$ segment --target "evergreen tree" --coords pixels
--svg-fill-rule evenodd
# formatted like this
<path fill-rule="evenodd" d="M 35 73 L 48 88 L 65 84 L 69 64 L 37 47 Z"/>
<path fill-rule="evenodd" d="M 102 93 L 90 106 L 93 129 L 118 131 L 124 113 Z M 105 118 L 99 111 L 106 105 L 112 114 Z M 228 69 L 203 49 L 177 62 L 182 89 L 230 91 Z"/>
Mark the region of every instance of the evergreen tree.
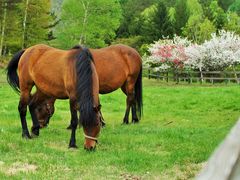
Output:
<path fill-rule="evenodd" d="M 144 10 L 141 16 L 140 22 L 142 22 L 142 24 L 140 30 L 140 34 L 143 38 L 144 36 L 144 40 L 146 43 L 150 43 L 160 38 L 168 36 L 172 37 L 174 33 L 174 29 L 169 19 L 169 15 L 167 9 L 167 8 L 163 2 L 161 1 L 156 4 Z"/>
<path fill-rule="evenodd" d="M 46 42 L 48 36 L 49 30 L 49 26 L 51 19 L 50 13 L 51 7 L 49 0 L 38 0 L 37 2 L 32 0 L 25 0 L 25 1 L 22 5 L 22 9 L 24 10 L 22 19 L 23 25 L 22 46 L 24 48 L 38 43 L 42 43 Z"/>
<path fill-rule="evenodd" d="M 214 24 L 217 29 L 222 29 L 227 20 L 227 18 L 226 14 L 223 9 L 219 6 L 217 1 L 215 0 L 216 1 L 212 1 L 209 7 L 210 13 L 211 14 L 210 19 Z"/>
<path fill-rule="evenodd" d="M 230 5 L 239 0 L 218 0 L 218 5 L 226 12 L 229 8 Z"/>
<path fill-rule="evenodd" d="M 172 25 L 169 20 L 169 16 L 167 7 L 163 1 L 160 1 L 157 5 L 157 10 L 155 14 L 153 19 L 154 23 L 154 28 L 156 32 L 156 38 L 152 39 L 154 40 L 158 40 L 160 38 L 170 36 L 168 37 L 173 37 L 174 33 L 174 29 Z"/>
<path fill-rule="evenodd" d="M 0 0 L 0 10 L 1 8 L 0 15 L 0 56 L 14 53 L 18 50 L 38 43 L 45 42 L 47 38 L 47 34 L 49 30 L 50 16 L 50 4 L 49 0 L 40 0 L 36 1 L 30 0 L 14 0 L 8 1 Z"/>
<path fill-rule="evenodd" d="M 20 19 L 18 14 L 19 10 L 18 4 L 20 3 L 20 0 L 13 0 L 11 1 L 1 1 L 0 22 L 1 22 L 0 25 L 0 56 L 5 55 L 11 52 L 11 50 L 9 50 L 13 47 L 16 47 L 19 42 L 19 34 L 21 30 L 20 29 L 19 23 Z"/>
<path fill-rule="evenodd" d="M 177 0 L 174 8 L 175 8 L 176 11 L 175 16 L 176 21 L 175 26 L 175 31 L 177 35 L 181 35 L 182 33 L 182 28 L 185 27 L 186 24 L 189 17 L 189 14 L 187 12 L 187 5 L 186 0 Z"/>
<path fill-rule="evenodd" d="M 135 36 L 140 34 L 140 29 L 141 23 L 140 21 L 142 17 L 141 16 L 142 12 L 147 8 L 148 8 L 154 4 L 157 0 L 140 0 L 142 1 L 136 0 L 121 0 L 122 14 L 123 18 L 122 18 L 120 26 L 118 29 L 117 33 L 117 37 L 124 37 Z"/>
<path fill-rule="evenodd" d="M 239 16 L 240 14 L 240 0 L 235 0 L 235 2 L 234 3 L 230 5 L 229 10 L 233 12 L 236 12 Z"/>

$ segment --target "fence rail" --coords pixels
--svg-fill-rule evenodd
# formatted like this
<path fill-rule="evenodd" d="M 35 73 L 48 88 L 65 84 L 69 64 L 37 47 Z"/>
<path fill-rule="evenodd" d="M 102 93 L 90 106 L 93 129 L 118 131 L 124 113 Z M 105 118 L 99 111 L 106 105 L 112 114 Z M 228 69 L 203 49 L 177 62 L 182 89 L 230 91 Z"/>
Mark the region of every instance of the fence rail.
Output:
<path fill-rule="evenodd" d="M 221 82 L 230 83 L 228 82 L 240 83 L 240 71 L 193 71 L 169 71 L 155 72 L 151 69 L 146 69 L 147 75 L 146 75 L 149 79 L 153 78 L 158 80 L 162 80 L 167 82 L 170 81 L 174 81 L 178 83 L 184 81 L 189 83 L 198 82 L 202 83 L 205 82 L 215 83 L 216 82 Z"/>

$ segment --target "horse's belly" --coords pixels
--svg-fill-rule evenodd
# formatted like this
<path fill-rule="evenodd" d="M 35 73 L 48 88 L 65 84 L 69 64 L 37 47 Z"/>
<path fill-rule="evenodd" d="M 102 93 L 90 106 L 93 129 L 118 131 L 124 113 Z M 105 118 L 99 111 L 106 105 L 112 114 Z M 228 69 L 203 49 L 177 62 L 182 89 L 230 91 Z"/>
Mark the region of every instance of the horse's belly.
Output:
<path fill-rule="evenodd" d="M 104 94 L 112 92 L 116 90 L 121 87 L 122 87 L 122 86 L 125 82 L 126 81 L 126 77 L 123 76 L 121 79 L 119 76 L 110 76 L 107 78 L 102 79 L 100 75 L 99 80 L 99 90 L 101 94 Z M 117 77 L 119 78 L 116 78 Z"/>
<path fill-rule="evenodd" d="M 59 99 L 63 99 L 67 98 L 67 95 L 65 91 L 64 85 L 64 81 L 60 78 L 56 76 L 51 76 L 46 72 L 44 73 L 36 73 L 34 74 L 34 78 L 35 86 L 42 92 L 48 96 L 54 97 Z"/>
<path fill-rule="evenodd" d="M 125 82 L 127 80 L 128 72 L 128 68 L 126 64 L 119 60 L 118 59 L 118 58 L 113 56 L 113 54 L 111 54 L 111 56 L 107 54 L 109 56 L 104 56 L 104 59 L 99 58 L 102 57 L 99 55 L 98 57 L 95 53 L 95 61 L 97 73 L 98 73 L 100 90 L 99 90 L 101 94 L 104 94 L 109 93 L 116 90 L 122 86 Z"/>
<path fill-rule="evenodd" d="M 63 91 L 64 89 L 61 85 L 61 88 L 59 85 L 59 87 L 55 85 L 51 85 L 51 83 L 41 82 L 37 83 L 36 84 L 37 88 L 42 92 L 48 96 L 53 97 L 60 99 L 64 99 L 68 98 L 68 97 L 65 91 Z"/>
<path fill-rule="evenodd" d="M 118 89 L 120 87 L 113 87 L 106 84 L 104 85 L 100 85 L 100 89 L 99 90 L 100 94 L 105 94 L 110 93 Z"/>

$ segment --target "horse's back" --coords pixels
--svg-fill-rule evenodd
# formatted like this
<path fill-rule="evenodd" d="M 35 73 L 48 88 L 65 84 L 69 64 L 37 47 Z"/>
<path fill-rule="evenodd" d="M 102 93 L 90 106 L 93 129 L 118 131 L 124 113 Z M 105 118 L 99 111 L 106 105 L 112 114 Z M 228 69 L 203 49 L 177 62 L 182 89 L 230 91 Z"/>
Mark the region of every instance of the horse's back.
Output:
<path fill-rule="evenodd" d="M 129 46 L 121 44 L 115 44 L 117 45 L 112 45 L 106 48 L 112 51 L 113 51 L 118 54 L 119 58 L 118 60 L 121 61 L 125 62 L 128 66 L 129 70 L 128 74 L 135 74 L 141 67 L 141 57 L 137 51 L 133 48 Z"/>
<path fill-rule="evenodd" d="M 64 88 L 70 84 L 74 83 L 68 81 L 73 81 L 71 77 L 75 75 L 74 69 L 72 63 L 74 63 L 71 52 L 54 48 L 43 44 L 39 44 L 28 48 L 21 59 L 20 67 L 19 70 L 27 76 L 28 80 L 33 82 L 43 92 L 52 96 L 56 96 L 64 98 L 67 97 L 67 93 Z M 54 91 L 51 90 L 54 89 Z"/>
<path fill-rule="evenodd" d="M 129 67 L 129 73 L 132 74 L 138 73 L 141 68 L 142 64 L 141 57 L 137 51 L 133 48 L 122 44 L 118 44 L 116 45 L 112 45 L 112 48 L 115 49 L 119 49 L 121 54 L 126 58 L 123 60 L 127 61 L 127 63 Z"/>
<path fill-rule="evenodd" d="M 119 44 L 120 45 L 112 45 L 108 47 L 99 49 L 92 49 L 90 50 L 93 56 L 96 67 L 98 73 L 100 84 L 100 92 L 103 93 L 108 93 L 113 91 L 123 86 L 123 85 L 127 80 L 130 76 L 137 76 L 133 78 L 137 78 L 139 71 L 140 73 L 141 63 L 141 58 L 137 51 L 134 49 L 128 46 Z"/>

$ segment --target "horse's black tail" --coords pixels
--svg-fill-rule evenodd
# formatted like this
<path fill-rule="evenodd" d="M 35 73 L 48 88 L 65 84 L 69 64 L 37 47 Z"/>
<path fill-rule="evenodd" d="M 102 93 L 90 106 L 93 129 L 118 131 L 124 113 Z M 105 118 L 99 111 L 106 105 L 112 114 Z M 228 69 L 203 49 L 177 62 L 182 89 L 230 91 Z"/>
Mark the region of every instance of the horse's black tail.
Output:
<path fill-rule="evenodd" d="M 142 67 L 141 67 L 137 80 L 135 84 L 135 99 L 137 107 L 137 110 L 139 114 L 139 120 L 140 120 L 143 114 L 143 107 L 142 92 Z"/>
<path fill-rule="evenodd" d="M 92 56 L 89 50 L 85 48 L 81 51 L 79 53 L 76 58 L 76 74 L 77 82 L 76 86 L 77 94 L 77 100 L 79 104 L 80 118 L 80 119 L 79 123 L 84 127 L 92 127 L 96 125 L 96 114 L 94 110 L 93 97 L 93 88 L 92 71 L 91 64 L 93 60 Z"/>
<path fill-rule="evenodd" d="M 7 80 L 10 86 L 18 93 L 20 93 L 19 84 L 19 78 L 17 73 L 18 63 L 20 59 L 20 58 L 25 51 L 26 50 L 20 50 L 20 51 L 16 53 L 10 61 L 8 65 L 6 70 L 7 72 Z"/>

